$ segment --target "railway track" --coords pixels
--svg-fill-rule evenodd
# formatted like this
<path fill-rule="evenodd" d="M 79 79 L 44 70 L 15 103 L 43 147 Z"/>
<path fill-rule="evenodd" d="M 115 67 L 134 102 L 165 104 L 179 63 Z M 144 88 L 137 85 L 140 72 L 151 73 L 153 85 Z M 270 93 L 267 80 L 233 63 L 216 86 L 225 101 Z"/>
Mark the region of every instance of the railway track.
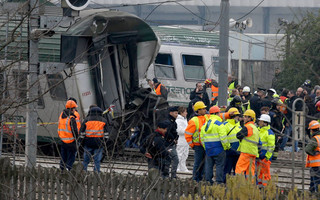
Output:
<path fill-rule="evenodd" d="M 148 168 L 146 160 L 143 156 L 138 150 L 134 149 L 126 149 L 123 154 L 124 155 L 114 158 L 105 158 L 101 165 L 101 172 L 113 172 L 126 174 L 131 173 L 129 174 L 142 175 L 148 173 Z M 292 160 L 288 159 L 279 159 L 272 162 L 271 167 L 271 174 L 278 177 L 278 181 L 277 186 L 285 188 L 291 188 L 292 184 Z M 294 176 L 295 176 L 294 180 L 295 186 L 299 189 L 303 189 L 303 179 L 304 181 L 304 189 L 308 189 L 310 182 L 310 177 L 309 170 L 307 169 L 302 170 L 302 161 L 295 160 Z M 60 158 L 57 157 L 39 156 L 37 158 L 37 164 L 43 167 L 52 167 L 59 168 Z M 10 158 L 12 162 L 14 161 L 16 165 L 25 165 L 25 159 L 24 155 L 17 155 L 14 160 L 12 156 L 13 155 L 5 154 L 3 155 Z M 187 162 L 188 171 L 192 171 L 193 161 L 193 153 L 191 150 Z M 178 178 L 192 178 L 192 173 L 184 173 L 178 172 Z M 92 161 L 89 165 L 88 170 L 93 170 L 93 166 Z"/>

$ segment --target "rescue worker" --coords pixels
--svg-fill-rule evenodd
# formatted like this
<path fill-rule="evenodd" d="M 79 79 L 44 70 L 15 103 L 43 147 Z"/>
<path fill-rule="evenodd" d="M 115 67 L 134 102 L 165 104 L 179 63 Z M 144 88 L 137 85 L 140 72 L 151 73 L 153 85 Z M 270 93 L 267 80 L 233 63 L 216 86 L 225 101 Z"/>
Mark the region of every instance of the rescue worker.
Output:
<path fill-rule="evenodd" d="M 207 114 L 207 119 L 212 119 L 210 118 L 216 119 L 216 118 L 213 114 L 214 114 L 220 117 L 218 118 L 217 119 L 221 122 L 222 122 L 226 120 L 226 119 L 230 119 L 230 116 L 234 113 L 230 112 L 225 112 L 223 113 L 219 112 L 221 111 L 219 107 L 217 106 L 212 106 L 209 110 L 209 114 Z"/>
<path fill-rule="evenodd" d="M 234 88 L 235 90 L 236 88 L 236 87 L 238 84 L 238 80 L 234 79 L 233 76 L 228 76 L 228 89 L 230 94 Z"/>
<path fill-rule="evenodd" d="M 140 152 L 144 154 L 148 159 L 148 167 L 149 169 L 154 168 L 159 170 L 159 172 L 163 178 L 165 178 L 169 177 L 170 157 L 170 152 L 167 147 L 167 143 L 165 139 L 165 135 L 167 131 L 167 127 L 170 125 L 167 120 L 166 121 L 162 121 L 158 123 L 157 128 L 154 133 L 153 133 L 148 136 L 143 144 L 140 148 Z"/>
<path fill-rule="evenodd" d="M 176 175 L 179 162 L 179 160 L 176 148 L 177 147 L 177 143 L 179 136 L 177 132 L 177 126 L 176 119 L 178 116 L 178 106 L 174 106 L 169 108 L 169 112 L 168 119 L 169 126 L 167 127 L 167 131 L 165 136 L 166 142 L 167 140 L 168 145 L 167 145 L 170 150 L 171 166 L 171 178 L 177 178 Z"/>
<path fill-rule="evenodd" d="M 314 120 L 312 120 L 309 124 L 308 129 L 310 129 L 311 135 L 311 139 L 307 145 L 305 149 L 305 151 L 308 155 L 307 156 L 306 163 L 306 167 L 310 167 L 310 186 L 309 191 L 313 193 L 314 192 L 320 192 L 318 191 L 318 187 L 320 184 L 320 125 L 318 121 Z"/>
<path fill-rule="evenodd" d="M 58 128 L 58 135 L 62 142 L 61 149 L 61 154 L 60 169 L 63 170 L 66 168 L 70 171 L 75 160 L 77 151 L 76 139 L 78 134 L 78 131 L 76 121 L 76 117 L 74 114 L 75 108 L 76 110 L 77 105 L 74 101 L 70 100 L 69 99 L 66 103 L 65 108 L 59 117 Z"/>
<path fill-rule="evenodd" d="M 76 117 L 76 121 L 78 130 L 80 130 L 81 124 L 81 120 L 79 112 L 75 109 L 74 114 Z M 68 100 L 72 100 L 73 101 L 77 104 L 77 100 L 75 98 L 71 97 L 69 97 Z"/>
<path fill-rule="evenodd" d="M 253 177 L 255 174 L 255 163 L 256 157 L 258 157 L 259 156 L 258 151 L 258 145 L 261 144 L 259 138 L 259 131 L 255 125 L 254 123 L 256 119 L 256 115 L 254 111 L 250 109 L 243 114 L 244 118 L 244 122 L 245 124 L 243 128 L 238 132 L 236 136 L 240 141 L 240 145 L 238 149 L 241 153 L 237 163 L 235 173 L 238 174 L 252 175 Z"/>
<path fill-rule="evenodd" d="M 168 92 L 166 88 L 156 79 L 158 78 L 153 78 L 154 88 L 153 87 L 155 94 L 156 92 L 156 95 L 160 96 L 167 100 Z"/>
<path fill-rule="evenodd" d="M 101 108 L 97 107 L 92 107 L 89 111 L 88 116 L 84 120 L 81 126 L 80 130 L 81 136 L 80 135 L 81 144 L 83 143 L 84 148 L 83 163 L 84 170 L 87 171 L 88 164 L 90 163 L 91 157 L 93 157 L 94 163 L 94 171 L 100 172 L 100 164 L 102 157 L 105 144 L 105 140 L 107 140 L 109 136 L 108 123 L 106 119 L 102 115 L 103 112 Z"/>
<path fill-rule="evenodd" d="M 242 103 L 243 103 L 242 109 L 243 111 L 244 112 L 249 109 L 250 109 L 250 100 L 252 96 L 250 93 L 251 91 L 250 92 L 250 87 L 246 86 L 243 89 Z"/>
<path fill-rule="evenodd" d="M 193 176 L 193 180 L 197 181 L 198 182 L 202 180 L 204 169 L 205 155 L 205 151 L 203 147 L 200 142 L 199 136 L 200 134 L 201 128 L 206 121 L 207 120 L 206 113 L 206 105 L 201 101 L 197 101 L 194 105 L 195 116 L 190 119 L 188 123 L 188 125 L 185 131 L 185 138 L 190 147 L 194 150 L 194 157 Z"/>
<path fill-rule="evenodd" d="M 221 120 L 220 116 L 220 110 L 219 108 L 211 115 L 209 120 L 205 123 L 201 129 L 200 136 L 201 143 L 204 148 L 206 153 L 205 170 L 205 180 L 211 184 L 213 184 L 213 168 L 216 163 L 216 184 L 220 184 L 224 183 L 224 171 L 226 155 L 225 151 L 230 148 L 230 144 L 227 139 L 227 135 L 226 131 L 223 126 L 223 123 L 219 120 Z"/>
<path fill-rule="evenodd" d="M 229 112 L 233 112 L 233 115 L 223 123 L 227 134 L 227 139 L 230 144 L 230 148 L 226 152 L 226 159 L 224 171 L 224 182 L 226 182 L 226 174 L 227 174 L 231 175 L 232 169 L 233 171 L 232 175 L 236 174 L 235 173 L 236 164 L 239 158 L 240 154 L 238 150 L 240 142 L 237 138 L 236 135 L 241 129 L 240 122 L 240 113 L 237 108 L 233 107 L 229 109 Z"/>
<path fill-rule="evenodd" d="M 237 108 L 237 109 L 241 114 L 243 113 L 242 108 L 242 100 L 240 96 L 236 95 L 237 96 L 234 96 L 226 110 L 228 111 L 231 107 L 233 107 Z"/>
<path fill-rule="evenodd" d="M 257 161 L 257 168 L 258 176 L 257 180 L 259 186 L 260 185 L 266 186 L 268 181 L 271 179 L 270 168 L 272 155 L 275 148 L 275 135 L 273 131 L 270 128 L 271 119 L 269 115 L 265 114 L 262 114 L 258 120 L 259 128 L 258 127 L 260 140 L 262 143 L 261 151 L 259 153 L 259 158 Z"/>

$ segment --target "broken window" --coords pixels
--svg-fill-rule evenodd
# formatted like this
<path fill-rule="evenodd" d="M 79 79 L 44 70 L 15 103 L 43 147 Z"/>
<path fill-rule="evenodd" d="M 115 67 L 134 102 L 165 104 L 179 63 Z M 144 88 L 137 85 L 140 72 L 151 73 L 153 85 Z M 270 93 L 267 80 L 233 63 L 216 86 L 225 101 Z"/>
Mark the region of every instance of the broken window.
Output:
<path fill-rule="evenodd" d="M 156 58 L 155 63 L 155 74 L 157 78 L 175 79 L 175 73 L 174 66 L 171 54 L 163 54 L 159 53 Z"/>
<path fill-rule="evenodd" d="M 202 56 L 196 55 L 182 55 L 182 60 L 183 64 L 184 74 L 186 80 L 205 80 L 206 76 L 205 77 L 205 72 L 203 63 L 203 59 Z"/>
<path fill-rule="evenodd" d="M 67 94 L 64 82 L 63 76 L 59 73 L 55 74 L 47 74 L 47 77 L 50 94 L 52 99 L 54 100 L 58 100 L 63 101 L 67 100 Z"/>

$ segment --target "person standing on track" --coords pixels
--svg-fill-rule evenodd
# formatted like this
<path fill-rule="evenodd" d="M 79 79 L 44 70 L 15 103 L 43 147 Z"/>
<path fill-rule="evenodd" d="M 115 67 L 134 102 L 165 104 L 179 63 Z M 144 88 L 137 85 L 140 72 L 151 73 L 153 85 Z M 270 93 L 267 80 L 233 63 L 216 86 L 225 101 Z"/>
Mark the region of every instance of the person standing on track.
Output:
<path fill-rule="evenodd" d="M 241 152 L 236 167 L 235 173 L 238 174 L 244 174 L 247 176 L 249 175 L 254 176 L 255 174 L 255 165 L 256 157 L 258 157 L 259 156 L 258 151 L 258 145 L 261 144 L 259 136 L 259 131 L 255 125 L 254 123 L 256 119 L 256 115 L 254 111 L 250 109 L 243 114 L 244 118 L 244 122 L 245 124 L 243 128 L 238 132 L 236 136 L 240 141 L 240 145 L 238 150 Z"/>
<path fill-rule="evenodd" d="M 202 180 L 204 171 L 205 153 L 205 151 L 203 147 L 200 142 L 200 137 L 199 139 L 201 128 L 208 118 L 206 115 L 206 105 L 201 101 L 199 101 L 194 104 L 193 108 L 196 115 L 189 120 L 188 125 L 185 131 L 185 138 L 187 142 L 192 149 L 194 149 L 194 157 L 193 176 L 193 180 L 197 181 L 198 182 Z"/>
<path fill-rule="evenodd" d="M 80 131 L 81 135 L 80 136 L 81 144 L 83 143 L 84 149 L 84 158 L 83 162 L 84 170 L 87 171 L 88 164 L 90 163 L 91 157 L 93 157 L 94 163 L 94 171 L 100 172 L 100 164 L 102 157 L 105 144 L 105 140 L 109 138 L 108 123 L 107 121 L 102 115 L 103 112 L 101 108 L 95 106 L 90 109 L 88 116 L 84 120 L 81 126 Z"/>
<path fill-rule="evenodd" d="M 311 139 L 307 145 L 305 149 L 305 151 L 307 154 L 306 167 L 310 167 L 310 179 L 311 177 L 309 191 L 312 192 L 320 192 L 318 191 L 318 187 L 320 184 L 320 125 L 318 121 L 314 120 L 312 120 L 309 124 L 308 130 L 309 129 L 310 129 L 311 135 Z"/>
<path fill-rule="evenodd" d="M 76 110 L 77 105 L 74 101 L 70 100 L 68 100 L 62 113 L 60 114 L 58 124 L 58 135 L 62 142 L 61 149 L 61 154 L 60 169 L 62 170 L 66 169 L 71 170 L 73 164 L 75 160 L 77 151 L 76 139 L 78 135 L 78 131 L 76 121 L 76 117 L 74 114 L 75 108 Z"/>
<path fill-rule="evenodd" d="M 267 114 L 262 114 L 258 120 L 259 120 L 259 136 L 262 143 L 262 147 L 260 152 L 259 153 L 259 159 L 257 160 L 258 176 L 257 181 L 258 179 L 258 185 L 261 186 L 261 185 L 266 186 L 268 181 L 271 179 L 270 168 L 271 162 L 271 158 L 273 154 L 273 152 L 275 148 L 275 136 L 274 132 L 270 129 L 271 117 Z"/>

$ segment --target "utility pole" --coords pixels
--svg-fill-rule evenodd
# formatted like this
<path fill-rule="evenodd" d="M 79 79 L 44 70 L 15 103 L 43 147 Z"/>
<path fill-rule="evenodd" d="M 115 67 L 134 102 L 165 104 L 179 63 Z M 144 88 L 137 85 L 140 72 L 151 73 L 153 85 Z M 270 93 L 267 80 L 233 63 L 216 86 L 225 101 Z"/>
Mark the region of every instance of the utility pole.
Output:
<path fill-rule="evenodd" d="M 37 114 L 36 109 L 37 103 L 35 100 L 38 94 L 38 76 L 37 76 L 39 60 L 38 49 L 38 40 L 32 37 L 31 36 L 34 31 L 39 28 L 39 0 L 30 0 L 29 5 L 29 11 L 30 15 L 29 22 L 29 44 L 28 79 L 28 87 L 27 100 L 30 102 L 27 104 L 27 108 L 26 125 L 27 125 L 26 134 L 25 161 L 28 168 L 36 167 L 37 138 Z"/>
<path fill-rule="evenodd" d="M 228 81 L 227 83 L 228 75 L 228 60 L 229 38 L 229 6 L 230 8 L 229 0 L 221 0 L 220 8 L 221 12 L 220 31 L 219 53 L 219 86 L 218 99 L 219 97 L 218 104 L 220 106 L 226 106 L 227 104 L 227 93 Z"/>

